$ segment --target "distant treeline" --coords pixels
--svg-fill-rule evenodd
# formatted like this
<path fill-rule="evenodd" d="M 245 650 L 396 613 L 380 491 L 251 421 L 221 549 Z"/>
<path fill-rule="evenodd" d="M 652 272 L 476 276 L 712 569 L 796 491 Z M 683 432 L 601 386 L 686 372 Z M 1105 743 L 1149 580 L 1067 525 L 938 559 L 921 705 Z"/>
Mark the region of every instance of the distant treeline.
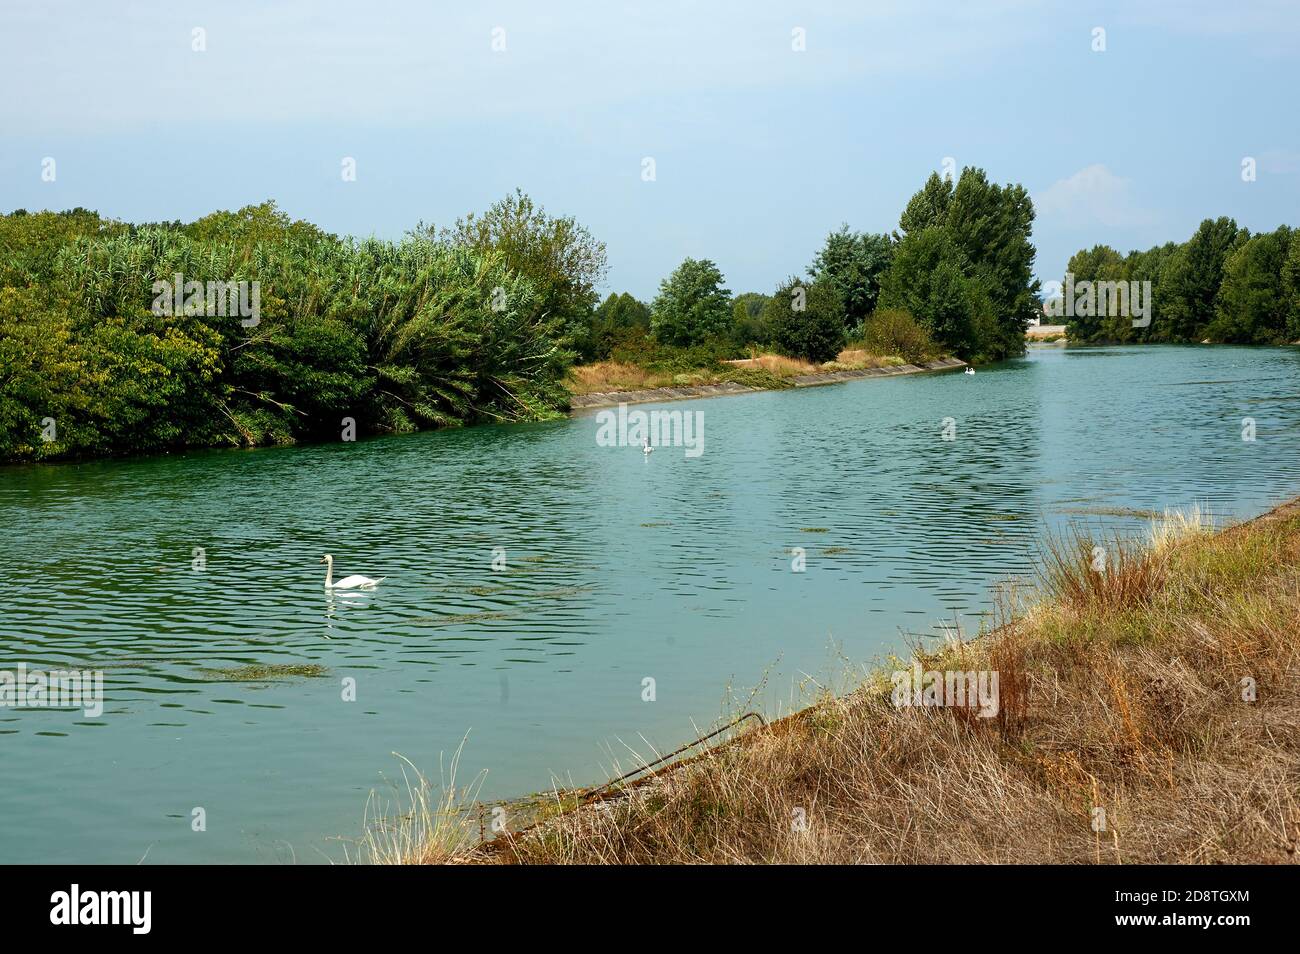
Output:
<path fill-rule="evenodd" d="M 1150 324 L 1135 327 L 1131 316 L 1089 303 L 1087 296 L 1076 292 L 1068 309 L 1075 314 L 1061 318 L 1071 340 L 1086 342 L 1199 342 L 1269 344 L 1296 342 L 1300 337 L 1300 230 L 1287 227 L 1253 235 L 1230 218 L 1205 219 L 1187 243 L 1171 243 L 1123 255 L 1105 244 L 1075 253 L 1067 267 L 1067 281 L 1077 288 L 1080 282 L 1150 282 Z M 1065 301 L 1055 308 L 1049 300 L 1048 315 L 1061 314 Z"/>
<path fill-rule="evenodd" d="M 771 294 L 731 295 L 715 263 L 689 259 L 664 280 L 649 306 L 624 293 L 601 302 L 596 291 L 607 271 L 605 246 L 572 218 L 550 216 L 521 191 L 447 229 L 420 225 L 399 242 L 340 238 L 286 215 L 269 202 L 184 223 L 127 224 L 81 210 L 0 215 L 0 461 L 157 452 L 186 447 L 261 445 L 493 421 L 538 420 L 567 409 L 566 373 L 576 360 L 741 356 L 756 346 L 820 362 L 834 358 L 848 341 L 917 361 L 940 351 L 989 360 L 1022 352 L 1024 328 L 1038 307 L 1038 284 L 1032 280 L 1031 204 L 1023 187 L 992 185 L 980 169 L 965 169 L 956 183 L 933 174 L 909 203 L 892 235 L 833 231 L 803 277 L 790 276 Z"/>
<path fill-rule="evenodd" d="M 1023 186 L 991 184 L 982 169 L 966 168 L 956 182 L 934 174 L 909 201 L 893 234 L 858 233 L 845 226 L 830 234 L 803 276 L 791 275 L 770 294 L 747 292 L 733 297 L 718 266 L 713 261 L 689 259 L 661 282 L 657 296 L 648 305 L 627 294 L 610 295 L 598 309 L 579 351 L 586 360 L 617 359 L 635 361 L 664 348 L 701 348 L 729 354 L 762 347 L 820 363 L 834 358 L 845 345 L 857 342 L 870 347 L 904 347 L 910 360 L 925 357 L 927 352 L 944 352 L 984 361 L 1023 353 L 1025 327 L 1039 312 L 1039 284 L 1031 277 L 1035 252 L 1029 238 L 1034 216 L 1031 202 Z"/>

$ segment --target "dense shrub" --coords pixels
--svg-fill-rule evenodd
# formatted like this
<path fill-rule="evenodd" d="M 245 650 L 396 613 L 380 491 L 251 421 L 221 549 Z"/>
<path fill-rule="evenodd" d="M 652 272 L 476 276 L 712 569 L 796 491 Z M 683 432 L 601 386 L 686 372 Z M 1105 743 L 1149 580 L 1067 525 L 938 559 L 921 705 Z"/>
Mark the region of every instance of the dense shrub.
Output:
<path fill-rule="evenodd" d="M 0 288 L 0 428 L 0 456 L 11 459 L 155 451 L 188 446 L 262 444 L 341 434 L 344 418 L 355 420 L 358 433 L 546 417 L 567 406 L 562 379 L 571 360 L 565 316 L 553 314 L 539 301 L 533 281 L 507 265 L 504 251 L 416 235 L 399 242 L 339 240 L 306 223 L 291 221 L 269 203 L 232 213 L 217 213 L 190 225 L 124 226 L 100 223 L 91 215 L 0 216 L 0 247 L 12 252 Z M 213 298 L 207 283 L 258 283 L 260 311 L 254 324 Z M 176 274 L 199 290 L 195 308 L 159 295 L 159 283 L 174 283 Z"/>
<path fill-rule="evenodd" d="M 926 362 L 938 356 L 939 350 L 928 331 L 906 309 L 879 309 L 868 320 L 864 326 L 862 338 L 863 348 L 877 355 L 902 357 L 905 361 L 915 364 Z"/>
<path fill-rule="evenodd" d="M 575 343 L 575 349 L 583 361 L 599 361 L 608 359 L 616 348 L 634 345 L 648 337 L 650 328 L 650 310 L 648 306 L 627 292 L 620 294 L 611 293 L 601 305 L 594 310 L 589 321 Z"/>
<path fill-rule="evenodd" d="M 846 339 L 844 306 L 839 292 L 830 281 L 805 282 L 791 277 L 773 293 L 764 306 L 763 319 L 770 331 L 773 344 L 786 355 L 818 363 L 833 360 L 843 347 Z"/>

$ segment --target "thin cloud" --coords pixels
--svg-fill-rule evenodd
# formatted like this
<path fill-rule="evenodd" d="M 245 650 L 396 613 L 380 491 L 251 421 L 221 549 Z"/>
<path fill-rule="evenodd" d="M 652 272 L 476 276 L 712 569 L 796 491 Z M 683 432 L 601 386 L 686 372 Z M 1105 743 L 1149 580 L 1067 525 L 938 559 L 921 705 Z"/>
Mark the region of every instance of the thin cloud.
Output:
<path fill-rule="evenodd" d="M 1130 228 L 1150 225 L 1156 216 L 1141 204 L 1132 180 L 1116 175 L 1106 165 L 1098 163 L 1085 167 L 1067 178 L 1058 181 L 1033 197 L 1039 220 L 1058 228 L 1088 227 L 1098 225 L 1114 228 Z"/>

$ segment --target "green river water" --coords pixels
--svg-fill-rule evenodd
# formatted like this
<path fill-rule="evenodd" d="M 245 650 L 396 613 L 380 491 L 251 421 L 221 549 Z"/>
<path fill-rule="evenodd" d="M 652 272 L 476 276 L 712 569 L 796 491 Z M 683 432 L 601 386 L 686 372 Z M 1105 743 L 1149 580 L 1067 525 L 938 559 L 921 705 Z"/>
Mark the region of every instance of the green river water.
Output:
<path fill-rule="evenodd" d="M 1300 492 L 1300 350 L 1154 347 L 1044 350 L 976 373 L 930 374 L 655 406 L 703 415 L 703 454 L 600 445 L 593 414 L 547 424 L 474 428 L 300 448 L 196 452 L 147 459 L 0 469 L 0 667 L 103 670 L 104 712 L 0 707 L 0 862 L 316 862 L 341 859 L 361 830 L 368 794 L 387 800 L 402 786 L 399 752 L 433 780 L 467 733 L 457 781 L 483 776 L 484 797 L 515 796 L 561 782 L 588 783 L 697 736 L 730 706 L 778 711 L 810 686 L 960 623 L 970 633 L 992 606 L 989 587 L 1006 578 L 1032 577 L 1042 531 L 1072 523 L 1142 534 L 1147 512 L 1199 503 L 1221 521 L 1256 514 Z M 387 577 L 372 594 L 327 595 L 320 555 L 329 552 L 338 573 Z M 253 666 L 320 667 L 317 674 L 270 679 L 237 670 Z M 806 552 L 806 571 L 792 572 L 794 547 Z M 1255 421 L 1256 440 L 1242 441 L 1243 418 Z M 191 830 L 196 807 L 206 814 L 206 831 Z"/>

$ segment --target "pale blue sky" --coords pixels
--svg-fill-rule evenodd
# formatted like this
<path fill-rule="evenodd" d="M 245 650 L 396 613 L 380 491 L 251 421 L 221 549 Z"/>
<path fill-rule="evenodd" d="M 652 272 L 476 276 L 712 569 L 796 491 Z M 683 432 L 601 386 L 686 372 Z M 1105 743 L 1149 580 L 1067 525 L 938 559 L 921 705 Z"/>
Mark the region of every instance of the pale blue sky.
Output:
<path fill-rule="evenodd" d="M 1022 182 L 1036 198 L 1039 277 L 1058 278 L 1076 248 L 1105 241 L 1124 250 L 1187 237 L 1203 217 L 1226 214 L 1257 231 L 1300 222 L 1300 5 L 1290 0 L 1239 2 L 737 3 L 483 3 L 224 0 L 220 2 L 47 0 L 0 7 L 0 210 L 85 206 L 127 220 L 184 219 L 273 198 L 287 211 L 337 233 L 396 238 L 419 220 L 446 223 L 520 186 L 553 211 L 573 214 L 609 245 L 609 289 L 651 297 L 660 278 L 688 255 L 717 260 L 733 291 L 769 291 L 786 275 L 802 271 L 828 231 L 846 221 L 855 228 L 887 232 L 910 194 L 947 158 L 984 167 L 993 180 Z M 357 182 L 342 182 L 339 162 L 347 155 L 357 160 Z M 41 161 L 56 158 L 57 181 L 41 182 Z M 1241 161 L 1256 158 L 1258 180 L 1242 182 Z M 655 158 L 657 181 L 641 181 L 642 158 Z M 1094 26 L 1106 29 L 1106 52 L 1092 52 Z M 206 52 L 192 51 L 193 28 L 206 29 Z M 791 50 L 795 27 L 806 30 L 806 52 Z M 492 30 L 504 28 L 505 52 L 493 52 Z"/>

